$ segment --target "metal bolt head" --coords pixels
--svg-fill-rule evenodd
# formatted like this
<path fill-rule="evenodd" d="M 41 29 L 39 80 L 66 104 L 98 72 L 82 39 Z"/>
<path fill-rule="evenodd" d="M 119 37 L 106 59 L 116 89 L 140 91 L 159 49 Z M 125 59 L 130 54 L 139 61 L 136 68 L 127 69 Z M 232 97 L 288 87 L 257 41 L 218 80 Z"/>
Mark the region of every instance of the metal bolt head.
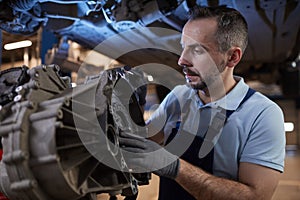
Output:
<path fill-rule="evenodd" d="M 22 91 L 23 87 L 22 86 L 18 86 L 15 90 L 15 92 L 20 93 L 18 92 Z"/>
<path fill-rule="evenodd" d="M 14 102 L 17 102 L 21 100 L 22 98 L 22 96 L 20 95 L 18 95 L 14 97 Z"/>

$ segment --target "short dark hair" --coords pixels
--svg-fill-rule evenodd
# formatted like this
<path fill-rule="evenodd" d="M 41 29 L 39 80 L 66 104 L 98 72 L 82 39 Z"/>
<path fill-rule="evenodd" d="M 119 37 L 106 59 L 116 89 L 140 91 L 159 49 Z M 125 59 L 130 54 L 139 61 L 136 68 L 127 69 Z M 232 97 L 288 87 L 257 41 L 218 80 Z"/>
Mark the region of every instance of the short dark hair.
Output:
<path fill-rule="evenodd" d="M 248 26 L 246 21 L 242 14 L 233 8 L 229 8 L 225 6 L 211 7 L 195 6 L 190 10 L 189 15 L 189 20 L 194 20 L 208 18 L 215 18 L 218 24 L 217 30 L 215 35 L 217 42 L 219 46 L 219 51 L 223 52 L 227 51 L 230 47 L 235 46 L 241 47 L 242 51 L 246 49 L 248 42 Z"/>

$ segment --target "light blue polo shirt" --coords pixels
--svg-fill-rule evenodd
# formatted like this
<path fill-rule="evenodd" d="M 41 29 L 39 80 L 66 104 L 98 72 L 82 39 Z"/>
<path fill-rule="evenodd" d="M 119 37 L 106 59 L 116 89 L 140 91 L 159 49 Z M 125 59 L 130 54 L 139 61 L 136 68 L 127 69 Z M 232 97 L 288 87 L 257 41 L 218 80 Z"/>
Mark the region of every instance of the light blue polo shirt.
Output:
<path fill-rule="evenodd" d="M 268 167 L 283 172 L 285 152 L 285 141 L 284 120 L 282 111 L 279 106 L 259 92 L 254 93 L 250 98 L 239 107 L 239 105 L 245 96 L 249 87 L 242 78 L 234 76 L 238 84 L 224 97 L 216 101 L 204 105 L 200 99 L 196 91 L 187 85 L 182 85 L 175 87 L 169 95 L 164 100 L 159 107 L 151 116 L 149 122 L 149 130 L 152 134 L 160 130 L 164 130 L 165 138 L 166 142 L 172 130 L 176 127 L 177 122 L 181 121 L 181 129 L 192 134 L 196 134 L 202 136 L 206 133 L 207 128 L 205 125 L 212 123 L 212 118 L 218 111 L 218 106 L 228 110 L 234 110 L 233 114 L 228 118 L 219 135 L 215 140 L 214 150 L 213 173 L 214 175 L 234 180 L 238 180 L 238 168 L 240 162 L 248 162 Z M 181 147 L 189 143 L 182 143 L 183 145 L 177 144 L 178 149 L 185 149 L 188 147 Z M 178 133 L 182 132 L 179 129 Z"/>

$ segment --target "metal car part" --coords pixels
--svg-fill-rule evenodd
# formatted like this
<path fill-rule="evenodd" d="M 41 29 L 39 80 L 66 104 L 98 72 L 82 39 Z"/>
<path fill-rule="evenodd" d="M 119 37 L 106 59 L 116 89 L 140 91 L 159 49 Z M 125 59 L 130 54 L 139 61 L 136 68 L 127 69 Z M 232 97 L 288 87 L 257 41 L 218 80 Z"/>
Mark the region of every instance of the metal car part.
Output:
<path fill-rule="evenodd" d="M 111 101 L 123 106 L 125 102 L 119 102 L 121 92 L 113 86 L 121 80 L 124 86 L 131 89 L 135 88 L 130 82 L 128 77 L 137 74 L 131 69 L 130 74 L 122 68 L 105 71 L 95 78 L 89 78 L 86 83 L 75 88 L 69 87 L 69 82 L 59 76 L 59 67 L 55 65 L 49 66 L 43 65 L 27 70 L 30 80 L 17 88 L 13 103 L 4 105 L 0 111 L 5 113 L 0 121 L 0 134 L 3 146 L 3 159 L 0 164 L 0 191 L 12 200 L 19 200 L 86 199 L 96 199 L 96 193 L 108 193 L 112 195 L 121 194 L 125 196 L 137 195 L 137 184 L 148 184 L 149 174 L 129 174 L 124 159 L 118 147 L 118 131 L 130 127 L 134 130 L 135 124 L 144 125 L 141 110 L 139 109 L 138 98 L 132 90 L 128 108 L 136 113 L 131 113 L 124 106 L 120 113 L 129 119 L 126 124 L 116 123 L 116 118 L 121 119 L 118 113 L 113 113 Z M 119 169 L 112 168 L 103 161 L 115 162 Z M 106 135 L 101 137 L 97 131 L 100 126 Z M 89 119 L 90 112 L 95 112 L 96 119 Z M 92 96 L 87 102 L 83 101 L 88 96 Z M 139 79 L 140 75 L 135 77 Z"/>

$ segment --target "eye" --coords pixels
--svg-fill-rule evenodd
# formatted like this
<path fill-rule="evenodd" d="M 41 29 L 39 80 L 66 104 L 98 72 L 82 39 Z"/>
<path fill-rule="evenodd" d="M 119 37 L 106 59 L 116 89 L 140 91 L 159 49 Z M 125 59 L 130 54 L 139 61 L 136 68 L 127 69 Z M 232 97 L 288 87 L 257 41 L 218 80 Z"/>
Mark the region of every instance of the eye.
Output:
<path fill-rule="evenodd" d="M 194 53 L 199 54 L 201 54 L 205 52 L 206 51 L 202 48 L 204 47 L 198 46 L 194 46 L 192 49 Z"/>

